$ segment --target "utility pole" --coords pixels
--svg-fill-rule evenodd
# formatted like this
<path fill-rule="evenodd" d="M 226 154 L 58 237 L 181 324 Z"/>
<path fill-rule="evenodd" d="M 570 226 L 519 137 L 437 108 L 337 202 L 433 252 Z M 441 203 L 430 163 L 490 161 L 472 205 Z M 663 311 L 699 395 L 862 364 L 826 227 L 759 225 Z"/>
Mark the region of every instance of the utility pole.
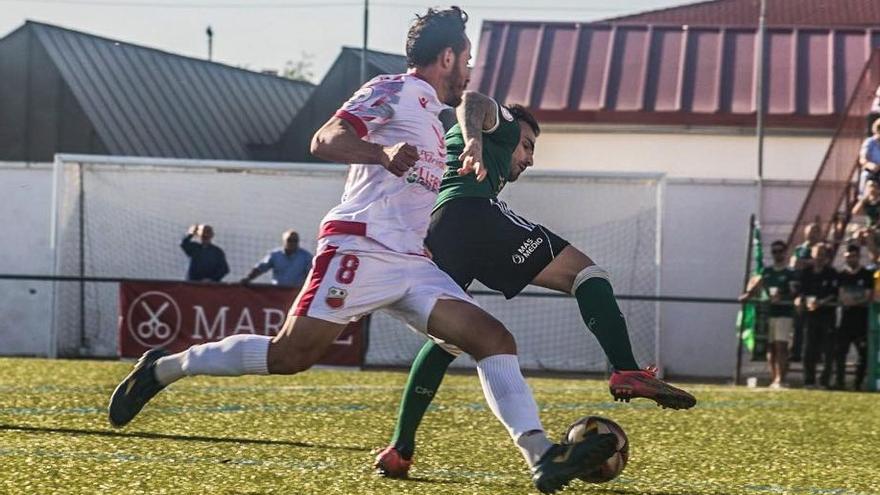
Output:
<path fill-rule="evenodd" d="M 766 0 L 761 0 L 760 7 L 758 37 L 757 81 L 756 88 L 757 98 L 756 107 L 756 123 L 757 143 L 758 147 L 757 152 L 757 210 L 756 212 L 758 224 L 762 221 L 764 163 L 763 162 L 764 155 L 763 151 L 764 145 L 764 110 L 765 90 L 764 86 L 765 66 L 766 26 Z"/>
<path fill-rule="evenodd" d="M 360 74 L 361 84 L 365 83 L 367 79 L 367 62 L 366 64 L 368 41 L 369 7 L 369 0 L 364 0 L 363 30 L 363 38 L 361 58 Z"/>
<path fill-rule="evenodd" d="M 211 26 L 209 25 L 205 31 L 207 36 L 208 44 L 208 60 L 211 61 L 213 53 L 213 31 Z"/>

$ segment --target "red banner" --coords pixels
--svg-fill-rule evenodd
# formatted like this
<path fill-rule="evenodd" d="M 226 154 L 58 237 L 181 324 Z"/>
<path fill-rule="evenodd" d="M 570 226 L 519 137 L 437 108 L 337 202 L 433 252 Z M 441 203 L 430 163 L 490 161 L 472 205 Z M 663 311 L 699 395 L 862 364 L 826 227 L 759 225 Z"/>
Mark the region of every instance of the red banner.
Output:
<path fill-rule="evenodd" d="M 281 329 L 288 311 L 298 293 L 298 289 L 262 286 L 159 282 L 124 282 L 120 283 L 119 340 L 119 357 L 138 357 L 148 349 L 161 346 L 172 352 L 179 352 L 193 345 L 219 340 L 233 334 L 275 335 Z M 360 321 L 349 325 L 321 360 L 321 364 L 348 366 L 361 366 L 364 342 Z"/>

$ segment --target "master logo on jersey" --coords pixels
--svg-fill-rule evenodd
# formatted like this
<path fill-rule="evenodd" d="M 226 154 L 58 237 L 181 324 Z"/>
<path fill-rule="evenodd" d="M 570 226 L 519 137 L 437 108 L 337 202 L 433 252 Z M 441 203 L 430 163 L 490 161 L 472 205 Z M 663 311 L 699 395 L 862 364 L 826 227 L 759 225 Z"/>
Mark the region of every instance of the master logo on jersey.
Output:
<path fill-rule="evenodd" d="M 339 309 L 344 305 L 345 299 L 347 296 L 347 291 L 344 289 L 336 287 L 330 287 L 327 295 L 325 299 L 328 306 L 335 309 Z"/>

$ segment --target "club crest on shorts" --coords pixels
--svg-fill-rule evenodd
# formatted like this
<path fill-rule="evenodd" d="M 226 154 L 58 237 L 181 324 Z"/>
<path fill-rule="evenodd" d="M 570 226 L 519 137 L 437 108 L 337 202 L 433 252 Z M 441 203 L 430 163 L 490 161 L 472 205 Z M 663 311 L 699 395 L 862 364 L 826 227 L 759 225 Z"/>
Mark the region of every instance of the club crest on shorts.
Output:
<path fill-rule="evenodd" d="M 344 305 L 345 299 L 347 296 L 347 291 L 344 289 L 335 287 L 331 287 L 328 291 L 328 293 L 325 299 L 328 306 L 335 309 L 339 309 Z"/>

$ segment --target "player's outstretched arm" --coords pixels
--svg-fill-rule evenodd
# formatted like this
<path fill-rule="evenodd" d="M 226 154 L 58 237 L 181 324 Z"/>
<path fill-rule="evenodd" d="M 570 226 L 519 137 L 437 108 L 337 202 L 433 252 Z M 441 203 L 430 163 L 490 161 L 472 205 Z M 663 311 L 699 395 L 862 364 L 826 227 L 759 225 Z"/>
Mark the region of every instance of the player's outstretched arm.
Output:
<path fill-rule="evenodd" d="M 314 156 L 328 161 L 340 163 L 377 164 L 381 165 L 397 176 L 401 176 L 405 173 L 416 163 L 419 158 L 418 150 L 413 146 L 406 143 L 399 143 L 393 146 L 384 147 L 378 144 L 361 139 L 351 124 L 337 117 L 332 117 L 316 133 L 312 138 L 310 151 Z"/>
<path fill-rule="evenodd" d="M 487 171 L 482 163 L 482 132 L 494 129 L 497 124 L 497 103 L 489 97 L 477 92 L 467 91 L 463 94 L 462 103 L 456 108 L 456 114 L 461 127 L 465 146 L 459 158 L 462 164 L 459 170 L 459 175 L 474 173 L 479 182 L 485 178 Z"/>

